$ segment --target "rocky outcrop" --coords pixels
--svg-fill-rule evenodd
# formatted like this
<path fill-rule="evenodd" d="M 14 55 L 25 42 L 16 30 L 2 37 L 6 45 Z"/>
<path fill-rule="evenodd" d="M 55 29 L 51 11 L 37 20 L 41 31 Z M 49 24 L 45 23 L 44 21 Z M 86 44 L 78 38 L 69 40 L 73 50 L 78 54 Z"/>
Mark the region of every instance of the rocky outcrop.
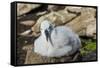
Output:
<path fill-rule="evenodd" d="M 82 8 L 82 10 L 81 10 L 81 14 L 77 17 L 67 24 L 65 25 L 71 28 L 74 32 L 78 33 L 79 35 L 82 35 L 82 36 L 88 36 L 88 34 L 87 33 L 90 33 L 88 31 L 91 30 L 91 33 L 96 33 L 96 18 L 95 18 L 96 12 L 95 12 L 96 10 L 94 8 Z M 94 26 L 92 28 L 89 28 L 90 25 L 94 24 Z M 90 35 L 95 36 L 93 34 Z M 86 29 L 88 28 L 89 30 Z M 93 29 L 95 30 L 93 31 Z M 91 29 L 92 29 L 92 30 Z"/>
<path fill-rule="evenodd" d="M 52 12 L 42 16 L 38 19 L 36 24 L 32 27 L 32 31 L 36 33 L 36 34 L 40 32 L 40 28 L 39 30 L 40 25 L 43 20 L 47 19 L 51 21 L 53 21 L 51 22 L 57 26 L 63 25 L 69 27 L 75 32 L 81 36 L 87 36 L 91 35 L 91 37 L 94 37 L 94 34 L 96 34 L 96 17 L 95 19 L 96 13 L 96 9 L 92 8 L 84 7 L 75 7 L 69 8 L 71 7 L 67 7 L 63 10 L 60 10 L 56 12 Z M 66 11 L 68 10 L 71 12 Z"/>

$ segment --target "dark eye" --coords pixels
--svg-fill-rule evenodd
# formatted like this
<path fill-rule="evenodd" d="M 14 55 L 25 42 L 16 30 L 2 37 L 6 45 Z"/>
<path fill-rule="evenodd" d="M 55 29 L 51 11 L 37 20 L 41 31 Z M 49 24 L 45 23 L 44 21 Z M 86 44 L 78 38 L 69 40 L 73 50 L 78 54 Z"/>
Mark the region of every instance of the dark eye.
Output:
<path fill-rule="evenodd" d="M 51 26 L 49 26 L 49 29 L 52 30 L 54 28 Z"/>

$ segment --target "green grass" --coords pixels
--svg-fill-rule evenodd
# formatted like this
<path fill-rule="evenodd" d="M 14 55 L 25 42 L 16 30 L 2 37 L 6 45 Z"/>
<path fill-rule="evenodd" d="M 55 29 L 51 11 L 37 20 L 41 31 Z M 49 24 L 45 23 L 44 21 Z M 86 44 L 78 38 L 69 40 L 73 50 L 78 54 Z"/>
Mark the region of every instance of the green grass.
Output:
<path fill-rule="evenodd" d="M 86 41 L 86 44 L 85 42 L 84 47 L 82 47 L 80 52 L 82 56 L 85 55 L 86 55 L 91 52 L 96 50 L 96 41 Z"/>

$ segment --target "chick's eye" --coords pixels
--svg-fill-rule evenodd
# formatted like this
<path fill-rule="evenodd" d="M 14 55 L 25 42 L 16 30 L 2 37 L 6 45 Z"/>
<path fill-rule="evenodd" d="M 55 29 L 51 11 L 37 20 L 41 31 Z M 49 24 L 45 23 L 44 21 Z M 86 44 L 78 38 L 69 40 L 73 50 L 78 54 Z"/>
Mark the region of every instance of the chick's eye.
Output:
<path fill-rule="evenodd" d="M 49 29 L 52 30 L 54 28 L 51 26 L 49 26 Z"/>

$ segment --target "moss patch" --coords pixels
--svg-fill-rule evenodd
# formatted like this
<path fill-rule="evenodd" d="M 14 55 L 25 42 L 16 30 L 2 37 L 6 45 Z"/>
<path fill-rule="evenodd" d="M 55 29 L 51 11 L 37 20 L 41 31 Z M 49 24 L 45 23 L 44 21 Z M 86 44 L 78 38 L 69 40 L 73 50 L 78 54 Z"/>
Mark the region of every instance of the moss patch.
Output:
<path fill-rule="evenodd" d="M 96 50 L 96 41 L 93 41 L 89 40 L 85 42 L 84 47 L 82 47 L 80 52 L 82 56 L 89 54 L 91 52 Z"/>

